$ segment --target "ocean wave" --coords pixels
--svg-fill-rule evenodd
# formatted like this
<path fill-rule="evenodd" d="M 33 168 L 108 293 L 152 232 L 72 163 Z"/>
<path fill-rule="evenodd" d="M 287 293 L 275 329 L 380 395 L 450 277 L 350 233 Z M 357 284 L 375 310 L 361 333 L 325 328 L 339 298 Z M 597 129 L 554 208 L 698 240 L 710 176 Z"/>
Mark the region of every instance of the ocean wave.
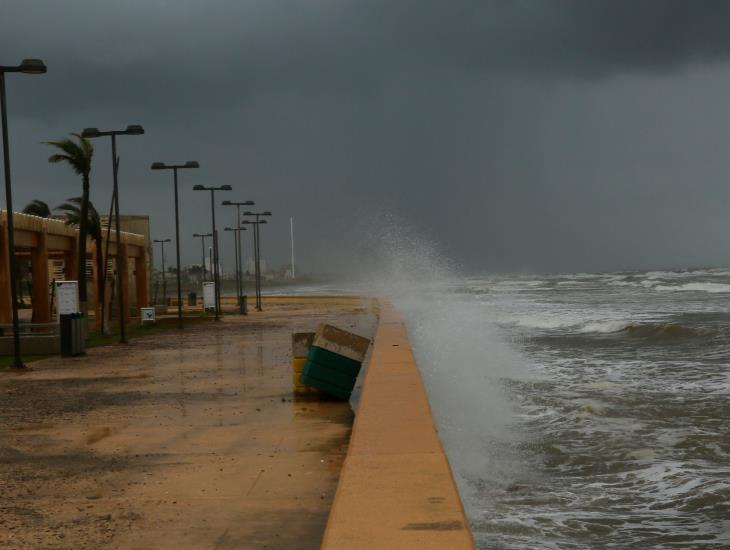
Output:
<path fill-rule="evenodd" d="M 660 291 L 695 291 L 713 293 L 730 293 L 730 284 L 706 282 L 694 282 L 692 283 L 687 283 L 680 285 L 655 285 L 653 288 Z"/>
<path fill-rule="evenodd" d="M 528 317 L 517 319 L 511 323 L 523 328 L 542 329 L 557 329 L 574 327 L 576 324 L 574 320 L 568 320 L 556 317 Z"/>
<path fill-rule="evenodd" d="M 586 335 L 595 334 L 622 334 L 639 337 L 679 337 L 697 335 L 697 330 L 678 323 L 668 322 L 646 322 L 622 319 L 616 319 L 582 322 L 555 317 L 528 317 L 516 320 L 512 324 L 525 328 L 546 331 L 558 330 L 565 334 L 566 332 Z"/>
<path fill-rule="evenodd" d="M 608 285 L 613 286 L 619 286 L 624 287 L 628 286 L 635 287 L 640 286 L 639 283 L 633 281 L 616 279 L 617 280 L 612 280 L 607 283 Z"/>
<path fill-rule="evenodd" d="M 668 322 L 655 322 L 641 323 L 621 321 L 604 321 L 602 322 L 588 323 L 581 328 L 578 332 L 585 333 L 623 333 L 630 336 L 645 337 L 675 337 L 692 336 L 698 333 L 696 330 L 681 324 Z"/>
<path fill-rule="evenodd" d="M 581 326 L 577 331 L 581 333 L 609 333 L 618 332 L 625 330 L 633 324 L 624 320 L 608 320 L 606 321 L 602 321 L 590 322 Z"/>

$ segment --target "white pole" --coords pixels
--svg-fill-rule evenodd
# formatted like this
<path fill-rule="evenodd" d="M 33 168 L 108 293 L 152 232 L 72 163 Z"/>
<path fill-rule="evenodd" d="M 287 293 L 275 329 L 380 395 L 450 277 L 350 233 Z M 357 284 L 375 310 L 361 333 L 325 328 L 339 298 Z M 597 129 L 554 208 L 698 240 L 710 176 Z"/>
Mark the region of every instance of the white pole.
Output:
<path fill-rule="evenodd" d="M 290 225 L 291 247 L 291 276 L 293 280 L 295 277 L 295 265 L 294 242 L 294 232 L 293 217 L 290 217 Z"/>

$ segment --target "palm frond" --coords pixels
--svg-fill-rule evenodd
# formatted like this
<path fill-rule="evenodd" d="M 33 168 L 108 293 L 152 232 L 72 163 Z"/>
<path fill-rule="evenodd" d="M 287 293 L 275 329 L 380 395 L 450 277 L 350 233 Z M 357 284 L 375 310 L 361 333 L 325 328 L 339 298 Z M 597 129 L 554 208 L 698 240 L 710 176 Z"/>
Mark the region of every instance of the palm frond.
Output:
<path fill-rule="evenodd" d="M 49 156 L 48 161 L 52 163 L 64 162 L 64 161 L 68 162 L 72 162 L 72 158 L 70 156 L 61 154 L 53 154 Z"/>
<path fill-rule="evenodd" d="M 63 153 L 55 153 L 49 156 L 49 162 L 56 163 L 63 162 L 67 162 L 76 173 L 86 177 L 89 173 L 91 169 L 91 161 L 93 154 L 93 147 L 89 141 L 77 134 L 72 134 L 78 138 L 78 143 L 70 139 L 56 140 L 44 142 L 45 144 L 60 149 Z"/>
<path fill-rule="evenodd" d="M 54 209 L 62 214 L 66 225 L 79 225 L 81 218 L 81 209 L 82 197 L 72 197 Z M 96 209 L 90 200 L 88 204 L 87 223 L 87 230 L 90 236 L 94 238 L 101 236 L 101 231 L 102 227 L 100 217 Z"/>
<path fill-rule="evenodd" d="M 47 203 L 43 201 L 37 199 L 32 201 L 27 205 L 25 207 L 22 212 L 26 214 L 33 215 L 46 218 L 51 215 L 51 211 Z"/>

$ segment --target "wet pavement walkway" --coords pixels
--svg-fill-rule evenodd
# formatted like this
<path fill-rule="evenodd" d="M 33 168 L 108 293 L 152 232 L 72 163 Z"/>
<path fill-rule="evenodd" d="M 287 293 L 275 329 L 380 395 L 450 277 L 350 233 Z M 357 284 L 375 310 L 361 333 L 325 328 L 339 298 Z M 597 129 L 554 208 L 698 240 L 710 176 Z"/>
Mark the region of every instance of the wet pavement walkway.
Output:
<path fill-rule="evenodd" d="M 54 358 L 31 364 L 34 370 L 21 374 L 0 371 L 0 548 L 319 548 L 354 419 L 348 404 L 333 401 L 295 400 L 291 392 L 290 333 L 315 329 L 323 321 L 371 337 L 376 321 L 365 303 L 350 299 L 299 299 L 295 302 L 282 301 L 248 317 L 226 316 L 223 321 L 192 325 L 181 333 L 174 331 L 132 341 L 129 345 L 92 349 L 86 357 L 69 359 Z"/>

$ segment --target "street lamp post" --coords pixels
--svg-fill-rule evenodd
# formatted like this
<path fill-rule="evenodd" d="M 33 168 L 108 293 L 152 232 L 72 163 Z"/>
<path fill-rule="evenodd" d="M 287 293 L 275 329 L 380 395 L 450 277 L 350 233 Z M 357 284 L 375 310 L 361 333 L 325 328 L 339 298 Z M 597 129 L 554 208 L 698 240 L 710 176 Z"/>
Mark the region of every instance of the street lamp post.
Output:
<path fill-rule="evenodd" d="M 157 170 L 172 169 L 174 174 L 174 188 L 175 210 L 176 257 L 177 265 L 177 286 L 178 308 L 178 328 L 183 329 L 182 306 L 181 275 L 180 252 L 179 223 L 178 188 L 178 169 L 199 168 L 199 163 L 196 161 L 187 161 L 186 163 L 177 165 L 167 165 L 161 162 L 154 162 L 151 166 L 151 170 Z"/>
<path fill-rule="evenodd" d="M 256 290 L 256 307 L 257 311 L 262 311 L 261 287 L 260 252 L 260 233 L 259 228 L 261 224 L 266 224 L 267 220 L 260 220 L 260 217 L 265 216 L 270 216 L 273 214 L 269 211 L 257 212 L 245 211 L 244 216 L 254 216 L 256 221 L 255 222 L 247 221 L 242 222 L 242 224 L 250 224 L 254 225 L 254 252 L 255 268 Z"/>
<path fill-rule="evenodd" d="M 166 284 L 165 261 L 164 244 L 167 242 L 171 242 L 170 238 L 162 240 L 154 239 L 153 242 L 160 243 L 161 247 L 162 274 L 163 296 L 163 303 L 166 307 L 167 303 L 167 291 Z"/>
<path fill-rule="evenodd" d="M 14 368 L 21 369 L 26 368 L 21 359 L 20 340 L 20 327 L 17 300 L 17 261 L 15 255 L 14 222 L 13 215 L 11 177 L 8 135 L 7 106 L 5 83 L 5 73 L 12 72 L 18 72 L 26 74 L 42 74 L 46 73 L 46 67 L 42 61 L 37 59 L 24 59 L 19 66 L 0 66 L 0 107 L 2 123 L 2 130 L 6 208 L 8 239 L 8 251 L 10 267 L 11 300 L 14 346 Z"/>
<path fill-rule="evenodd" d="M 117 130 L 101 131 L 96 128 L 87 128 L 83 130 L 82 137 L 87 138 L 95 138 L 107 136 L 111 136 L 113 168 L 113 197 L 115 213 L 115 231 L 117 247 L 117 264 L 119 265 L 119 257 L 121 245 L 120 215 L 118 185 L 118 160 L 116 152 L 116 136 L 121 135 L 141 135 L 146 133 L 141 125 L 128 125 L 125 130 Z M 125 328 L 125 320 L 126 314 L 124 304 L 124 287 L 122 283 L 121 277 L 127 277 L 129 273 L 123 273 L 117 268 L 118 277 L 120 277 L 118 288 L 118 299 L 120 330 L 120 343 L 127 343 Z M 106 280 L 106 264 L 104 267 L 104 280 Z M 107 244 L 109 240 L 109 235 L 107 232 Z"/>
<path fill-rule="evenodd" d="M 240 313 L 245 314 L 243 301 L 244 285 L 242 265 L 243 261 L 242 250 L 242 242 L 240 231 L 238 231 L 234 234 L 237 240 L 236 247 L 237 254 L 236 267 L 237 293 L 237 299 Z M 222 205 L 227 206 L 231 206 L 235 205 L 237 209 L 237 214 L 235 227 L 240 229 L 241 219 L 241 215 L 240 206 L 254 206 L 256 202 L 252 201 L 235 202 L 226 200 L 222 202 Z"/>
<path fill-rule="evenodd" d="M 197 237 L 201 238 L 202 254 L 202 265 L 201 263 L 202 271 L 202 281 L 205 281 L 206 276 L 205 259 L 205 237 L 212 237 L 212 233 L 202 234 L 195 233 L 192 237 Z M 211 267 L 212 269 L 212 264 Z"/>
<path fill-rule="evenodd" d="M 236 272 L 238 287 L 237 292 L 240 292 L 238 299 L 239 310 L 241 314 L 246 314 L 246 311 L 244 307 L 243 296 L 243 284 L 242 275 L 239 275 L 239 268 L 241 257 L 241 250 L 240 245 L 242 240 L 241 231 L 245 231 L 246 229 L 239 226 L 238 228 L 227 227 L 223 229 L 226 231 L 230 231 L 234 232 L 234 249 L 236 265 Z"/>
<path fill-rule="evenodd" d="M 220 320 L 220 277 L 218 263 L 219 265 L 219 252 L 215 216 L 215 191 L 229 191 L 233 188 L 229 185 L 224 185 L 215 187 L 211 186 L 195 185 L 192 190 L 199 191 L 210 191 L 211 197 L 212 231 L 214 264 L 212 267 L 215 289 L 215 299 L 216 303 L 215 312 L 215 320 Z"/>

